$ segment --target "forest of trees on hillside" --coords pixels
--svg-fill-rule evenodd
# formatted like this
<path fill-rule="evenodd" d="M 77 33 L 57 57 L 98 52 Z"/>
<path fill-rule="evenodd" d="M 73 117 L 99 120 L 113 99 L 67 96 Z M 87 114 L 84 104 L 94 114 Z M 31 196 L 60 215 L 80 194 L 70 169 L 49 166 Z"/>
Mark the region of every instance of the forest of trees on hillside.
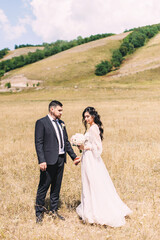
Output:
<path fill-rule="evenodd" d="M 17 57 L 12 57 L 14 58 L 3 61 L 0 62 L 0 77 L 2 77 L 5 73 L 14 69 L 19 68 L 24 66 L 38 61 L 58 53 L 76 46 L 93 41 L 103 38 L 108 37 L 115 34 L 111 33 L 104 33 L 106 34 L 101 34 L 91 35 L 90 37 L 82 38 L 80 35 L 77 39 L 69 41 L 57 40 L 56 42 L 48 44 L 49 43 L 43 43 L 44 49 L 42 50 L 38 50 L 37 48 L 36 52 L 30 52 L 26 55 L 21 55 Z M 31 45 L 29 44 L 25 44 L 27 45 L 14 46 L 17 48 L 21 47 L 19 46 L 23 46 L 27 47 Z"/>

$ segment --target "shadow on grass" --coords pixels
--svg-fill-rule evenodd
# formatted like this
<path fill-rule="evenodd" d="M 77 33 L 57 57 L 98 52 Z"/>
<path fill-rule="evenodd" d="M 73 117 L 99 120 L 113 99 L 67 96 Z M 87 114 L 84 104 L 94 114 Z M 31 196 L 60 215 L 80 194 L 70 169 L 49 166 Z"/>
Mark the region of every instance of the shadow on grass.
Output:
<path fill-rule="evenodd" d="M 79 200 L 75 200 L 69 201 L 69 198 L 68 201 L 62 202 L 62 201 L 60 198 L 58 204 L 58 209 L 60 209 L 64 203 L 66 205 L 67 209 L 71 211 L 76 209 L 76 208 L 80 203 L 80 201 Z M 46 198 L 45 203 L 45 207 L 44 205 L 45 209 L 45 212 L 48 213 L 50 212 L 50 198 Z"/>
<path fill-rule="evenodd" d="M 45 209 L 46 214 L 47 213 L 51 210 L 50 207 L 50 198 L 46 198 L 45 201 L 45 207 L 44 205 Z M 62 207 L 63 203 L 60 198 L 58 204 L 58 209 Z"/>
<path fill-rule="evenodd" d="M 81 203 L 80 200 L 75 200 L 69 201 L 69 199 L 66 203 L 65 201 L 65 204 L 68 210 L 69 208 L 70 212 L 71 210 L 75 210 L 80 203 Z"/>

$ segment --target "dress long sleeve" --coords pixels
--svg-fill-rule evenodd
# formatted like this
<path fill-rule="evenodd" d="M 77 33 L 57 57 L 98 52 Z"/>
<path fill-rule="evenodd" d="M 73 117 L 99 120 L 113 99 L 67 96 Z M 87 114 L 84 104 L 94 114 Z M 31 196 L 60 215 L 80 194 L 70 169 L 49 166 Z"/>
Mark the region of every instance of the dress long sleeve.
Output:
<path fill-rule="evenodd" d="M 100 136 L 100 132 L 98 127 L 95 123 L 95 125 L 91 126 L 89 130 L 89 140 L 87 146 L 89 147 L 93 154 L 96 158 L 100 157 L 100 156 L 102 153 L 102 142 Z"/>

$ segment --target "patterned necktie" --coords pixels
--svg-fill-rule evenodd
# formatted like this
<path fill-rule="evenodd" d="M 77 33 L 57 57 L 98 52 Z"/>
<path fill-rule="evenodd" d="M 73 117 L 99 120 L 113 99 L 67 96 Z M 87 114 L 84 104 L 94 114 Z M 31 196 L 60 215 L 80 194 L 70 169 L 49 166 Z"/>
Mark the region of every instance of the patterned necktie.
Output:
<path fill-rule="evenodd" d="M 55 120 L 53 120 L 55 123 L 57 127 L 59 134 L 61 146 L 61 150 L 63 147 L 63 145 L 62 136 L 58 122 Z"/>

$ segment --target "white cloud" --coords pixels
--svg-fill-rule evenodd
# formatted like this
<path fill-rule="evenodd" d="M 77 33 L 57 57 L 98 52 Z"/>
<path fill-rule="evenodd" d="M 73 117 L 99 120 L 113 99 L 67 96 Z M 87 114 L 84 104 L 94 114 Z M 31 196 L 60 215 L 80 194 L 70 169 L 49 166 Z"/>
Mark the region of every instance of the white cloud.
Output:
<path fill-rule="evenodd" d="M 34 33 L 46 42 L 56 41 L 58 39 L 71 40 L 81 35 L 84 37 L 92 34 L 113 32 L 118 33 L 122 32 L 126 29 L 160 22 L 160 5 L 158 0 L 86 0 L 23 0 L 24 11 L 23 18 L 19 18 L 15 16 L 18 20 L 14 26 L 10 20 L 12 16 L 7 17 L 4 11 L 0 8 L 0 28 L 2 37 L 9 41 L 13 40 L 17 40 L 24 35 L 28 31 L 29 39 L 34 38 L 34 35 L 30 36 L 29 27 L 27 30 L 27 25 L 31 27 Z M 29 16 L 25 14 L 32 14 Z"/>
<path fill-rule="evenodd" d="M 28 7 L 28 5 L 29 5 L 31 0 L 22 0 L 22 1 L 24 5 L 24 7 Z"/>
<path fill-rule="evenodd" d="M 0 28 L 1 26 L 1 25 L 5 24 L 9 21 L 8 20 L 2 9 L 0 9 Z"/>
<path fill-rule="evenodd" d="M 18 24 L 14 26 L 11 25 L 7 17 L 2 9 L 0 9 L 0 28 L 2 31 L 6 40 L 13 40 L 17 39 L 23 34 L 26 32 L 25 24 L 27 23 L 27 18 L 21 19 L 19 19 Z M 28 22 L 29 24 L 29 19 Z"/>
<path fill-rule="evenodd" d="M 118 33 L 130 28 L 145 25 L 152 24 L 160 22 L 160 5 L 158 0 L 90 0 L 44 0 L 31 0 L 31 5 L 33 13 L 35 18 L 32 23 L 33 31 L 45 41 L 53 41 L 57 39 L 67 39 L 67 40 L 75 38 L 80 35 L 83 36 L 88 36 L 92 34 L 107 32 L 113 32 Z"/>

